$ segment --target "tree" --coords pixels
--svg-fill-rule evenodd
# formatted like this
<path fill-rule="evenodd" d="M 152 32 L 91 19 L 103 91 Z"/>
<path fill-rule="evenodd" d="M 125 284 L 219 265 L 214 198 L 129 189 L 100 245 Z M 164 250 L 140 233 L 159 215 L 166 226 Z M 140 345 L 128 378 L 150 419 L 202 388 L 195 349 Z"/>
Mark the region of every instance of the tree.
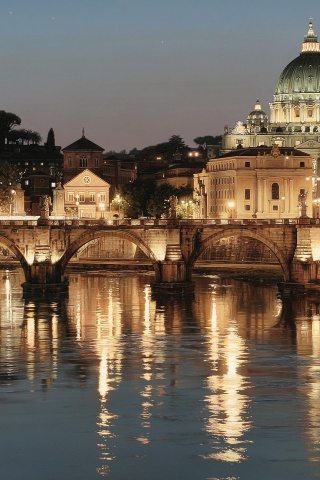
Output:
<path fill-rule="evenodd" d="M 142 216 L 149 216 L 159 218 L 167 213 L 168 213 L 168 204 L 170 196 L 175 196 L 179 199 L 183 199 L 188 200 L 192 199 L 193 188 L 186 186 L 178 188 L 166 183 L 156 187 L 155 182 L 148 180 L 136 180 L 135 182 L 125 185 L 122 190 L 122 196 L 125 201 L 124 206 L 125 213 L 128 217 L 135 218 Z"/>
<path fill-rule="evenodd" d="M 205 150 L 206 150 L 207 146 L 210 145 L 217 145 L 222 141 L 222 137 L 221 135 L 217 136 L 205 135 L 206 136 L 201 136 L 197 137 L 193 140 L 196 145 L 197 143 L 197 145 Z"/>
<path fill-rule="evenodd" d="M 159 218 L 165 213 L 169 213 L 165 211 L 168 210 L 168 204 L 170 196 L 176 195 L 178 189 L 167 183 L 165 183 L 155 188 L 157 189 L 153 192 L 150 196 L 147 202 L 147 206 L 148 212 L 151 217 Z"/>
<path fill-rule="evenodd" d="M 35 144 L 39 144 L 41 141 L 41 136 L 38 132 L 30 131 L 32 130 L 20 129 L 14 129 L 10 131 L 9 131 L 7 135 L 7 139 L 8 143 L 18 143 L 18 141 L 21 145 L 28 144 L 26 145 Z"/>
<path fill-rule="evenodd" d="M 152 180 L 144 180 L 138 179 L 133 182 L 125 185 L 122 188 L 121 195 L 125 201 L 124 208 L 125 215 L 131 218 L 137 218 L 141 216 L 148 216 L 147 201 L 155 190 L 155 182 Z"/>
<path fill-rule="evenodd" d="M 42 139 L 41 135 L 37 132 L 33 131 L 29 131 L 29 138 L 31 143 L 34 144 L 38 145 L 41 141 Z"/>
<path fill-rule="evenodd" d="M 0 111 L 0 148 L 3 149 L 4 145 L 9 133 L 13 128 L 14 127 L 21 124 L 21 119 L 15 114 L 9 112 L 5 112 L 4 110 Z"/>
<path fill-rule="evenodd" d="M 47 152 L 53 153 L 54 151 L 55 153 L 55 136 L 53 128 L 50 128 L 49 133 L 48 131 L 46 146 Z"/>
<path fill-rule="evenodd" d="M 171 162 L 173 159 L 173 155 L 177 153 L 183 154 L 190 149 L 185 143 L 183 139 L 178 135 L 172 135 L 167 142 L 163 142 L 156 145 L 148 146 L 139 151 L 134 152 L 139 159 L 139 156 L 141 160 L 149 160 L 153 161 L 160 158 L 164 161 Z"/>
<path fill-rule="evenodd" d="M 19 182 L 20 174 L 19 170 L 13 165 L 6 161 L 2 161 L 0 171 L 0 213 L 9 213 L 10 209 L 10 205 L 13 201 L 14 191 L 16 187 Z"/>

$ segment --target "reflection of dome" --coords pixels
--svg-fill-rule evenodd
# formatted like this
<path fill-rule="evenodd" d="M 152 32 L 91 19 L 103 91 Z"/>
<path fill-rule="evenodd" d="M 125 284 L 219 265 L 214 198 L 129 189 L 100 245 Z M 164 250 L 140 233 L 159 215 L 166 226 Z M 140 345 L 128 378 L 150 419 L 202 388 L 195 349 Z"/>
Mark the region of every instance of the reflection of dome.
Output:
<path fill-rule="evenodd" d="M 268 123 L 268 118 L 267 114 L 263 111 L 261 109 L 261 105 L 259 101 L 260 100 L 257 100 L 253 111 L 251 111 L 247 118 L 247 125 L 250 126 L 260 126 L 267 125 Z"/>
<path fill-rule="evenodd" d="M 302 46 L 300 55 L 289 63 L 285 68 L 281 74 L 275 89 L 275 96 L 286 94 L 306 94 L 320 92 L 320 46 L 318 39 L 313 30 L 312 22 L 310 20 L 308 32 L 304 39 Z"/>

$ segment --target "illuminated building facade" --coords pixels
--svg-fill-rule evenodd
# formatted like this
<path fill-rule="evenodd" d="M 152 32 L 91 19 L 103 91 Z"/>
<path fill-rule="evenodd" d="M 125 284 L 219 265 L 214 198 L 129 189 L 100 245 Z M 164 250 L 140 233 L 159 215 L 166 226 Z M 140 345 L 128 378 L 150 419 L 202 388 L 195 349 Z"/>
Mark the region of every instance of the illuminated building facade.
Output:
<path fill-rule="evenodd" d="M 287 147 L 296 148 L 309 154 L 316 160 L 320 157 L 320 44 L 317 36 L 314 32 L 312 23 L 310 19 L 308 32 L 303 41 L 300 54 L 286 66 L 280 75 L 274 91 L 274 100 L 270 104 L 270 120 L 262 108 L 258 99 L 255 105 L 254 109 L 248 116 L 245 122 L 238 121 L 234 127 L 230 129 L 226 126 L 222 141 L 222 154 L 237 148 L 242 148 L 278 145 L 280 147 Z M 212 155 L 209 148 L 207 153 Z"/>
<path fill-rule="evenodd" d="M 310 196 L 314 186 L 312 157 L 298 150 L 275 146 L 271 147 L 253 148 L 234 150 L 214 159 L 209 160 L 205 171 L 200 174 L 194 176 L 195 191 L 202 191 L 201 197 L 205 197 L 206 214 L 201 215 L 210 218 L 275 218 L 293 218 L 301 216 L 301 201 L 299 205 L 299 196 L 303 195 L 305 200 L 306 208 L 304 215 L 311 216 L 313 205 Z"/>

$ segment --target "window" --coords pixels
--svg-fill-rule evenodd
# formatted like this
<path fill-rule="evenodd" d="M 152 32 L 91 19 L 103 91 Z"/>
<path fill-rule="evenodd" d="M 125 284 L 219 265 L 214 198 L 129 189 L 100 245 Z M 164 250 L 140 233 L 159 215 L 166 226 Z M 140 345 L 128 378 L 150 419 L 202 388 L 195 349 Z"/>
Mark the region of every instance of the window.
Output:
<path fill-rule="evenodd" d="M 80 160 L 80 168 L 86 168 L 87 166 L 87 157 L 85 156 L 81 156 L 79 160 Z"/>
<path fill-rule="evenodd" d="M 312 109 L 308 109 L 307 112 L 308 117 L 312 117 L 313 116 L 313 112 Z"/>
<path fill-rule="evenodd" d="M 246 168 L 250 168 L 251 164 L 248 160 L 247 162 L 246 160 L 245 165 Z"/>
<path fill-rule="evenodd" d="M 273 211 L 278 211 L 278 205 L 273 205 Z"/>
<path fill-rule="evenodd" d="M 95 202 L 95 193 L 90 193 L 90 200 L 91 202 Z"/>
<path fill-rule="evenodd" d="M 99 201 L 101 202 L 105 202 L 106 201 L 106 197 L 105 193 L 100 193 L 99 197 Z"/>
<path fill-rule="evenodd" d="M 250 192 L 251 194 L 250 189 L 245 189 L 245 200 L 250 200 L 251 197 Z"/>
<path fill-rule="evenodd" d="M 95 167 L 99 167 L 99 158 L 95 158 Z"/>
<path fill-rule="evenodd" d="M 247 212 L 248 211 L 250 210 L 250 205 L 245 205 L 244 208 Z"/>
<path fill-rule="evenodd" d="M 74 200 L 74 193 L 72 192 L 68 192 L 68 202 L 73 202 Z"/>
<path fill-rule="evenodd" d="M 300 164 L 300 168 L 306 167 L 305 166 L 305 162 L 301 161 Z"/>
<path fill-rule="evenodd" d="M 79 192 L 79 200 L 80 202 L 84 202 L 85 200 L 85 194 L 83 192 Z"/>
<path fill-rule="evenodd" d="M 273 183 L 272 186 L 272 200 L 279 200 L 279 184 L 277 183 Z"/>

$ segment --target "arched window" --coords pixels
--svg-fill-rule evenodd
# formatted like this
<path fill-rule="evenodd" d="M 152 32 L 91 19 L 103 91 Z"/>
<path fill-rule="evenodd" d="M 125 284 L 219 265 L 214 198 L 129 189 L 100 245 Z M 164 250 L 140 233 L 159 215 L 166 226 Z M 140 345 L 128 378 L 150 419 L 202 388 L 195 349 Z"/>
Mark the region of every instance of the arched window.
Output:
<path fill-rule="evenodd" d="M 80 168 L 87 168 L 88 164 L 87 157 L 85 156 L 81 156 L 80 159 Z"/>
<path fill-rule="evenodd" d="M 277 183 L 273 183 L 272 186 L 272 200 L 279 200 L 279 184 Z"/>

